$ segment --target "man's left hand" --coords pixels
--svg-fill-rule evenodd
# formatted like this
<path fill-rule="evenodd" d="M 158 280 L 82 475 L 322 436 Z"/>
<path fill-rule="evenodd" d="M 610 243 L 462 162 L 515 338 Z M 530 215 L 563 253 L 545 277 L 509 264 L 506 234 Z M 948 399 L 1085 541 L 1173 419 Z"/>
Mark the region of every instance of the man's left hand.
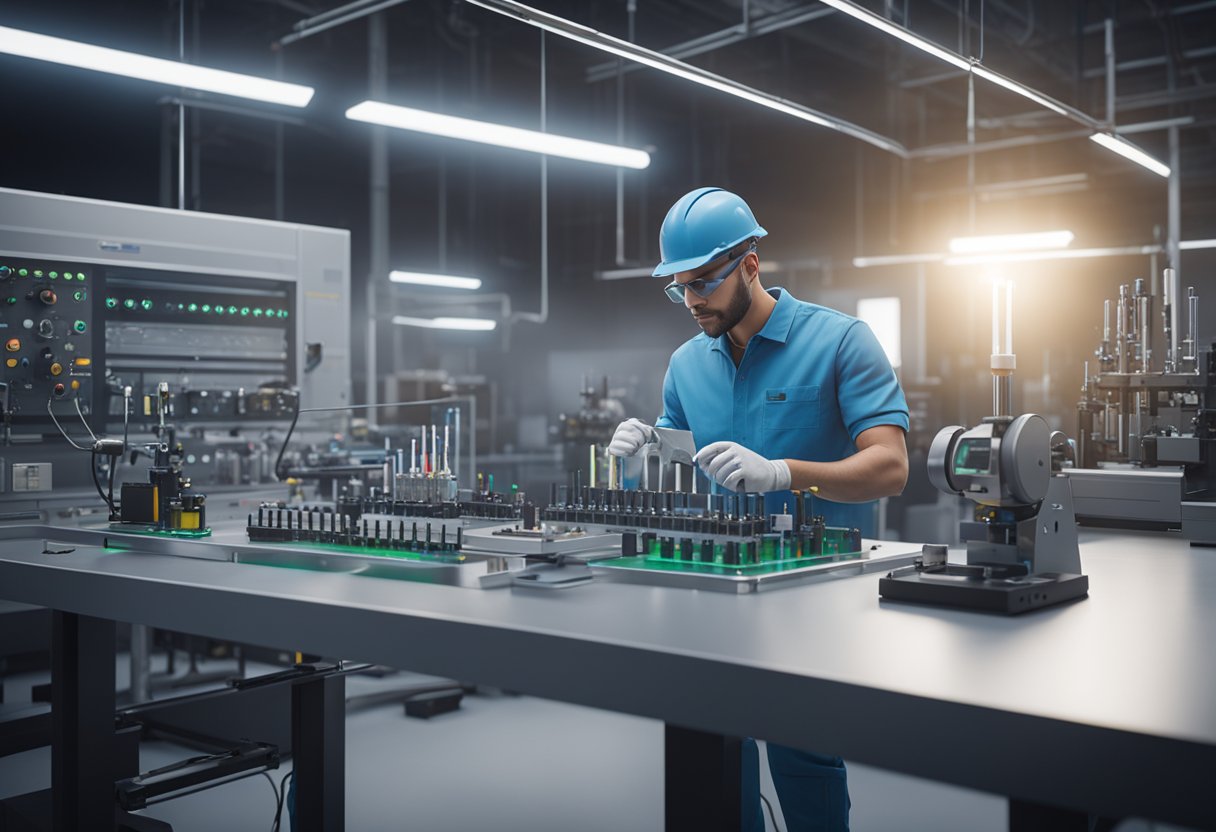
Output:
<path fill-rule="evenodd" d="M 791 476 L 788 464 L 783 460 L 768 460 L 755 452 L 737 443 L 722 440 L 706 446 L 697 453 L 694 460 L 707 474 L 728 490 L 742 492 L 768 492 L 790 489 Z"/>

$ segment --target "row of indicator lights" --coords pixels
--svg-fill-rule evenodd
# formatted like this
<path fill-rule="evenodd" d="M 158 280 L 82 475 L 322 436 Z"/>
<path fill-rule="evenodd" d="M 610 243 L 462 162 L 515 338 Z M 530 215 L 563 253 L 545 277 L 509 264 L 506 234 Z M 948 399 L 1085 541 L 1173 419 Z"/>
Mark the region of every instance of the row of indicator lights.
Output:
<path fill-rule="evenodd" d="M 15 274 L 19 277 L 32 276 L 37 279 L 42 279 L 44 276 L 52 280 L 61 278 L 68 281 L 75 280 L 85 281 L 86 277 L 85 273 L 75 273 L 66 270 L 61 273 L 53 270 L 47 271 L 40 269 L 33 269 L 23 268 L 14 269 L 8 266 L 0 265 L 0 279 Z"/>
<path fill-rule="evenodd" d="M 289 314 L 288 310 L 280 309 L 249 307 L 238 307 L 232 304 L 226 307 L 221 304 L 200 304 L 192 303 L 176 303 L 176 310 L 191 313 L 198 313 L 224 315 L 263 317 L 270 318 L 287 318 Z M 154 302 L 148 299 L 137 300 L 128 298 L 121 301 L 121 306 L 125 309 L 151 311 L 154 306 Z M 105 304 L 107 308 L 112 309 L 120 306 L 120 301 L 114 297 L 107 297 Z M 174 305 L 168 302 L 166 309 L 173 309 Z"/>
<path fill-rule="evenodd" d="M 79 289 L 74 291 L 72 296 L 74 301 L 78 302 L 82 302 L 87 299 L 87 290 Z M 5 301 L 7 305 L 14 305 L 18 303 L 19 298 L 15 296 L 8 296 Z M 43 290 L 47 292 L 51 290 Z"/>

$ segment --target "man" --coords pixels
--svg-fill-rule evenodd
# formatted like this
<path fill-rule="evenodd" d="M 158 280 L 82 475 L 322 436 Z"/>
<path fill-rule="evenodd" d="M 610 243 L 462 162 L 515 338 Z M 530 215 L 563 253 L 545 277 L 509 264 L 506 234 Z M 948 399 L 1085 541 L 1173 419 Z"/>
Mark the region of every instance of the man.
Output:
<path fill-rule="evenodd" d="M 830 525 L 856 527 L 873 534 L 873 499 L 899 494 L 906 483 L 908 408 L 892 368 L 868 325 L 841 312 L 797 300 L 782 289 L 765 290 L 760 281 L 757 241 L 767 235 L 741 197 L 719 188 L 699 188 L 679 199 L 666 214 L 660 233 L 661 262 L 652 274 L 672 279 L 665 291 L 672 301 L 684 304 L 702 331 L 672 354 L 663 387 L 663 412 L 656 424 L 660 427 L 691 430 L 698 450 L 694 461 L 724 489 L 764 493 L 768 513 L 777 513 L 792 505 L 791 489 L 818 488 L 815 509 Z M 789 830 L 848 830 L 849 801 L 843 760 L 769 744 L 769 765 Z M 744 743 L 743 828 L 762 830 L 755 743 Z M 619 425 L 607 451 L 618 456 L 634 456 L 652 436 L 651 426 L 631 418 Z"/>

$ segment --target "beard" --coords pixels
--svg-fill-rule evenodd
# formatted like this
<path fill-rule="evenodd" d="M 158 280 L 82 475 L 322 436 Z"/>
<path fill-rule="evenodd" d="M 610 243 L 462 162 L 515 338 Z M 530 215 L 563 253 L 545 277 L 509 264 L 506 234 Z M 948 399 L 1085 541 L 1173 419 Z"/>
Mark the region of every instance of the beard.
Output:
<path fill-rule="evenodd" d="M 725 310 L 712 312 L 709 317 L 696 322 L 710 338 L 716 338 L 738 325 L 750 308 L 752 301 L 750 286 L 746 280 L 740 280 Z"/>

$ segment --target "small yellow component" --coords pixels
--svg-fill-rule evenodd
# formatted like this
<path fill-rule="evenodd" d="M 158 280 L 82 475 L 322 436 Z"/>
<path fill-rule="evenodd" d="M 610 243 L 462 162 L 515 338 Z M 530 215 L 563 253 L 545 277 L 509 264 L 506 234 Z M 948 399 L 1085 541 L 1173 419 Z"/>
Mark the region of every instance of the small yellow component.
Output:
<path fill-rule="evenodd" d="M 9 368 L 15 368 L 19 361 L 15 358 L 7 358 L 6 361 L 6 366 Z"/>
<path fill-rule="evenodd" d="M 72 390 L 75 391 L 80 389 L 80 384 L 79 380 L 73 379 L 70 385 Z"/>
<path fill-rule="evenodd" d="M 159 510 L 159 487 L 154 485 L 152 498 L 153 520 L 154 523 L 159 523 L 160 519 Z"/>
<path fill-rule="evenodd" d="M 180 517 L 180 529 L 191 530 L 196 530 L 200 528 L 199 520 L 200 520 L 198 511 L 182 511 Z"/>
<path fill-rule="evenodd" d="M 152 416 L 152 410 L 151 397 L 146 395 L 143 398 L 143 416 Z"/>
<path fill-rule="evenodd" d="M 63 371 L 63 367 L 60 363 L 56 362 L 51 364 L 50 369 L 52 376 L 59 376 Z"/>
<path fill-rule="evenodd" d="M 78 357 L 74 359 L 74 367 L 86 367 L 91 366 L 91 358 Z"/>

